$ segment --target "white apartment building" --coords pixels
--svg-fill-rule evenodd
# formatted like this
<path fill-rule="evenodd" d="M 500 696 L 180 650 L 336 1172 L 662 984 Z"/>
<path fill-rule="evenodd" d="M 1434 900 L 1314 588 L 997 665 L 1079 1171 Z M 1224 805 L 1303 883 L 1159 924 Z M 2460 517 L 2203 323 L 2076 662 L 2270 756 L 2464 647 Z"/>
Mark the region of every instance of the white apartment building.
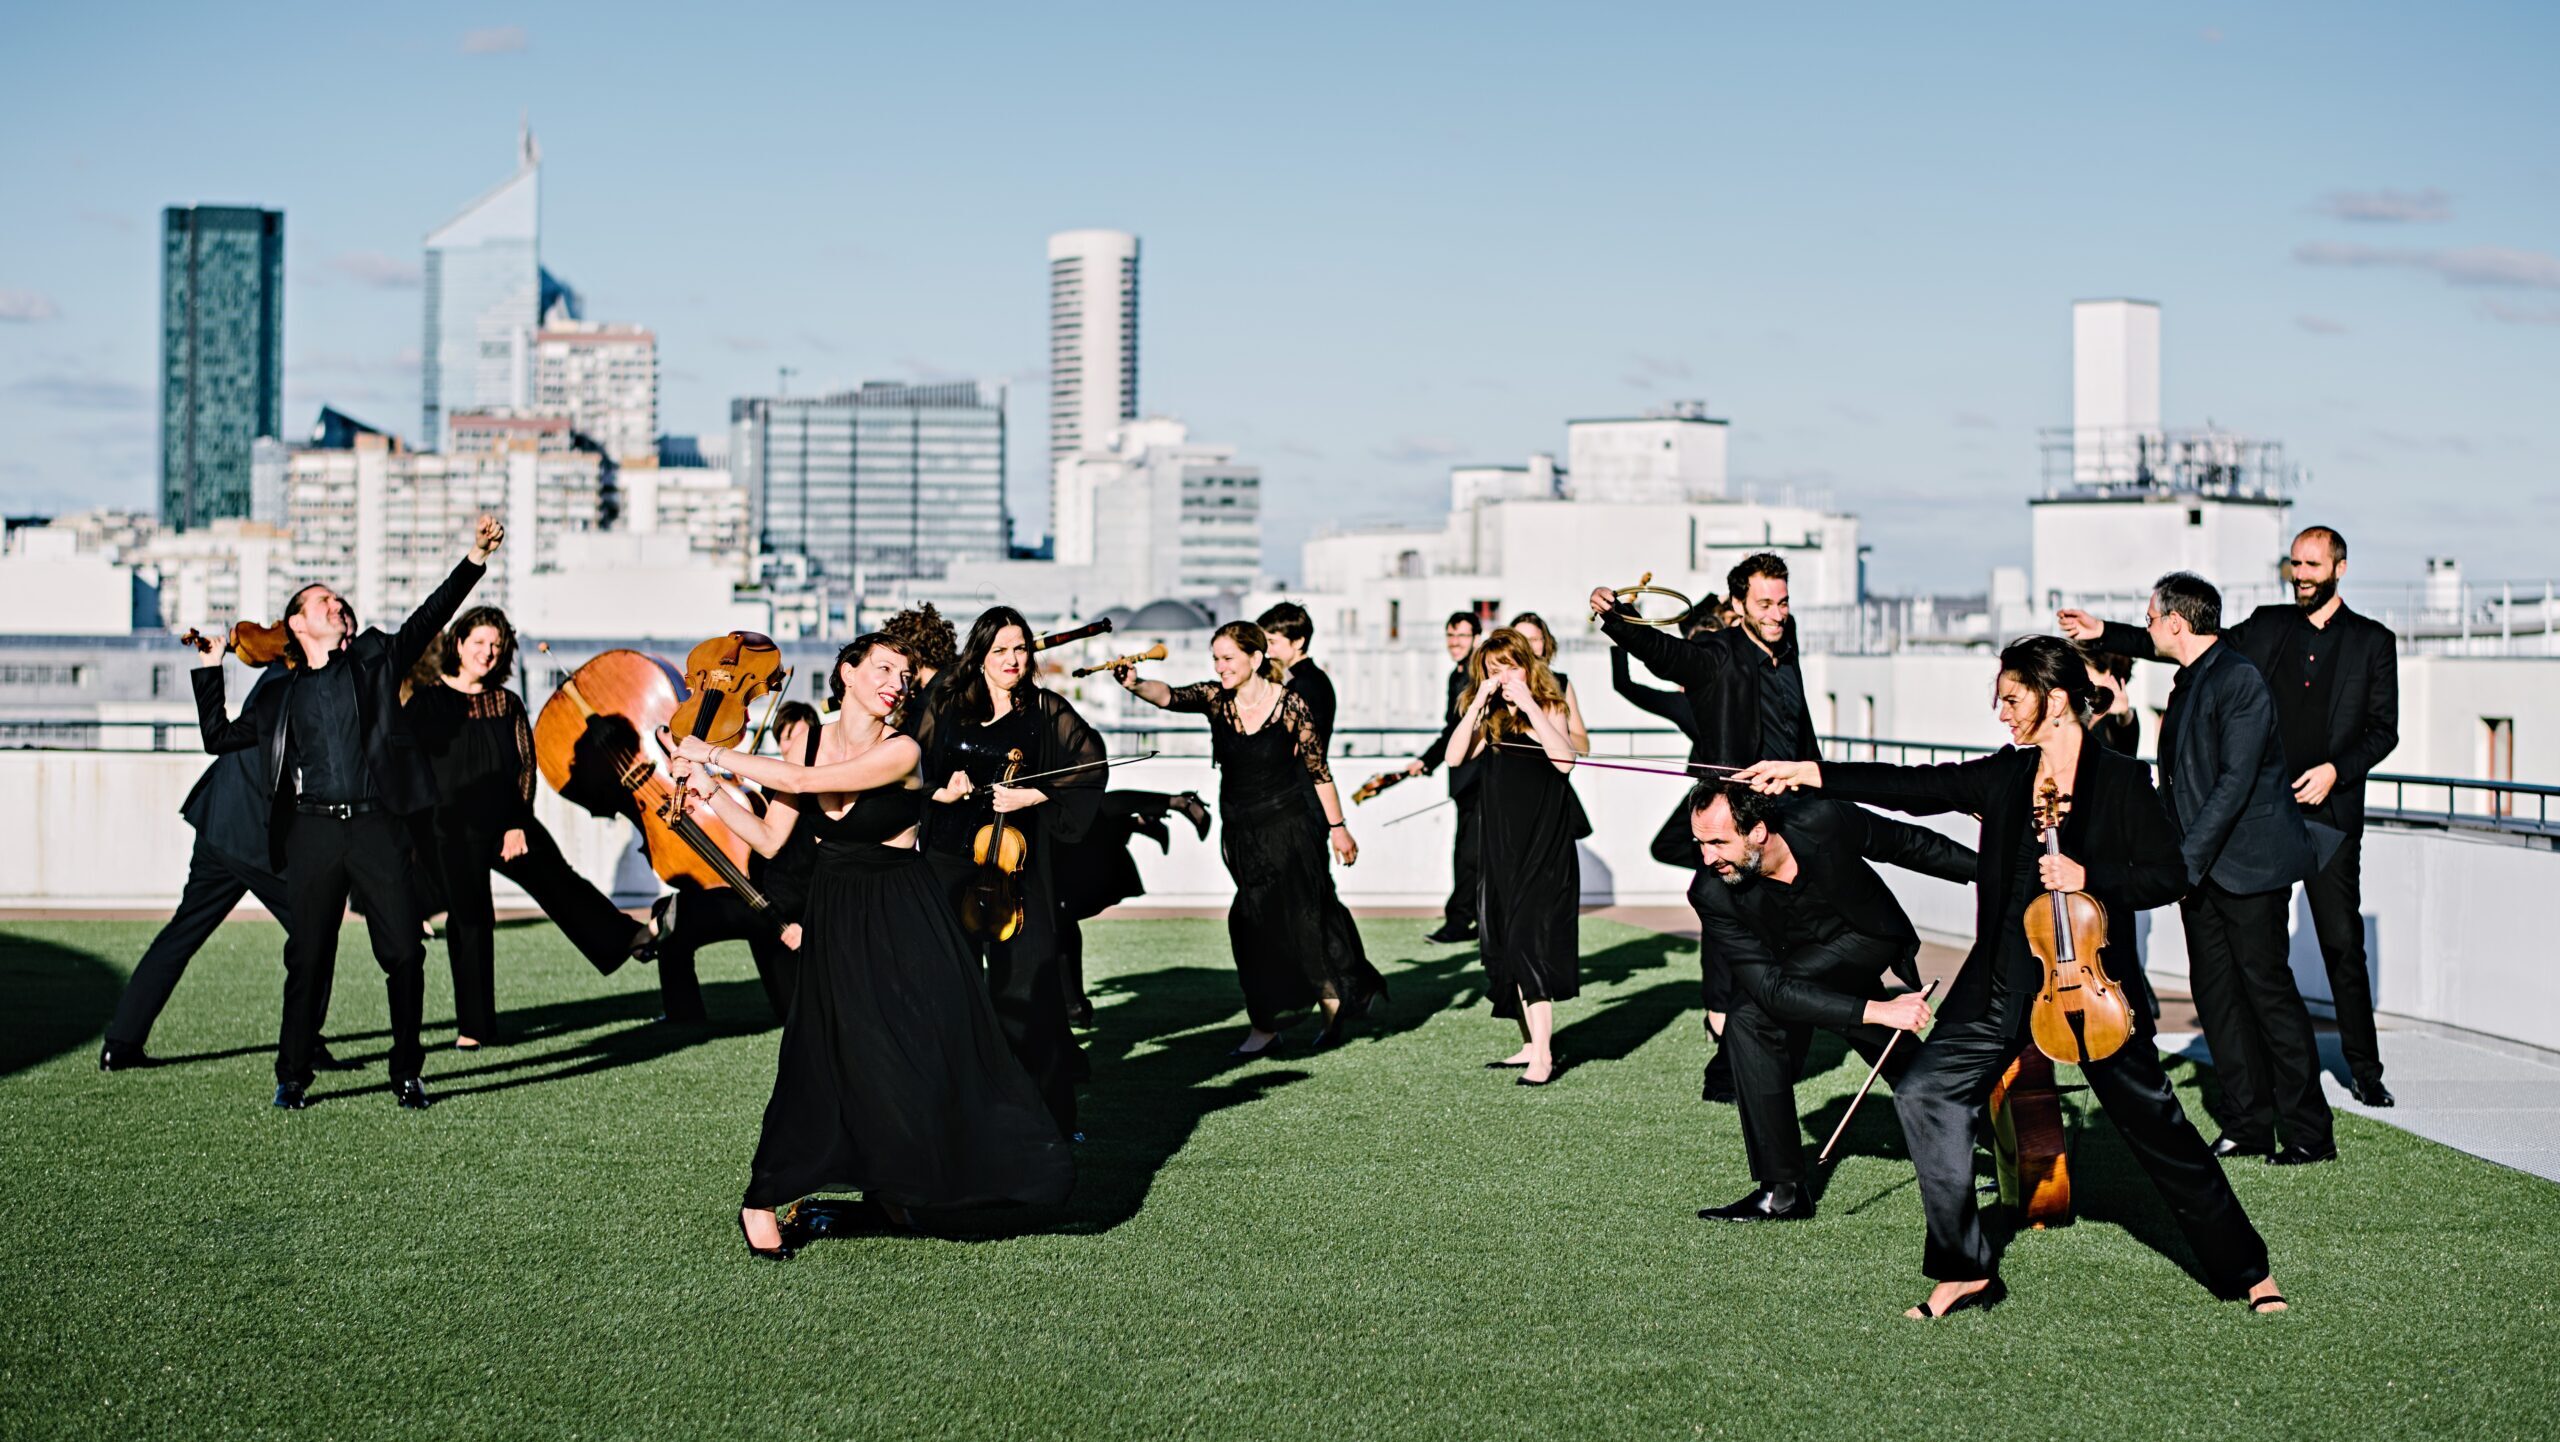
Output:
<path fill-rule="evenodd" d="M 755 558 L 754 535 L 748 494 L 726 467 L 627 465 L 618 470 L 619 530 L 641 535 L 675 535 L 683 537 L 691 553 L 743 583 L 751 579 Z"/>
<path fill-rule="evenodd" d="M 1138 416 L 1138 354 L 1139 238 L 1110 230 L 1076 230 L 1051 235 L 1048 242 L 1051 295 L 1051 383 L 1050 438 L 1052 535 L 1058 535 L 1063 469 L 1079 451 L 1107 448 L 1112 432 Z M 1081 548 L 1075 557 L 1059 552 L 1059 560 L 1082 561 Z"/>
<path fill-rule="evenodd" d="M 594 439 L 619 463 L 630 465 L 655 457 L 658 431 L 658 353 L 653 331 L 637 326 L 576 321 L 555 313 L 534 336 L 531 409 L 567 417 L 574 429 Z"/>

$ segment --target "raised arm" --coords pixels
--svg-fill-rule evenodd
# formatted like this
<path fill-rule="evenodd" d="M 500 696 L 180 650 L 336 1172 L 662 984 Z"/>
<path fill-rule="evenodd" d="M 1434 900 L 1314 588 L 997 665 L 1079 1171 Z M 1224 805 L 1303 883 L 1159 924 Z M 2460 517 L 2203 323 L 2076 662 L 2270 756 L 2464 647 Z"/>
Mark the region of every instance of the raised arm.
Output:
<path fill-rule="evenodd" d="M 1676 638 L 1663 629 L 1638 624 L 1613 609 L 1600 615 L 1603 633 L 1655 676 L 1686 688 L 1699 688 L 1714 685 L 1724 675 L 1724 649 Z"/>
<path fill-rule="evenodd" d="M 1844 808 L 1857 819 L 1848 822 L 1861 854 L 1871 861 L 1887 864 L 1952 882 L 1965 883 L 1975 879 L 1978 859 L 1974 849 L 1930 829 L 1876 814 L 1854 805 Z"/>
<path fill-rule="evenodd" d="M 252 748 L 260 744 L 260 732 L 253 719 L 254 707 L 245 704 L 237 719 L 228 716 L 224 700 L 224 679 L 218 649 L 212 652 L 214 660 L 193 670 L 192 679 L 203 746 L 208 753 L 218 755 Z"/>
<path fill-rule="evenodd" d="M 1960 762 L 1920 766 L 1852 762 L 1762 761 L 1744 769 L 1733 778 L 1767 793 L 1803 788 L 1824 788 L 1833 799 L 1861 801 L 1909 814 L 1924 815 L 1955 811 L 1981 815 L 2007 774 L 2010 747 L 2001 752 Z"/>
<path fill-rule="evenodd" d="M 1683 692 L 1648 686 L 1634 679 L 1629 663 L 1628 652 L 1614 645 L 1609 652 L 1614 691 L 1639 709 L 1670 722 L 1685 735 L 1694 739 L 1694 713 Z"/>
<path fill-rule="evenodd" d="M 394 658 L 398 674 L 412 669 L 485 573 L 487 562 L 504 539 L 504 525 L 492 515 L 484 514 L 477 519 L 474 543 L 464 559 L 400 626 L 394 640 Z"/>

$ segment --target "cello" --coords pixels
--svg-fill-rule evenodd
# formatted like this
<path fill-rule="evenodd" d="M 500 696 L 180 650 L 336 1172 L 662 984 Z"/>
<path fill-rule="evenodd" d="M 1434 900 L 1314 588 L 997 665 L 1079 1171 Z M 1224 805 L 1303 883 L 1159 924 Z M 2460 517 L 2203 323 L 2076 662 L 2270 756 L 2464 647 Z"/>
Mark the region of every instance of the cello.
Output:
<path fill-rule="evenodd" d="M 534 734 L 537 766 L 556 792 L 595 815 L 624 817 L 639 825 L 653 872 L 669 884 L 707 889 L 730 888 L 759 915 L 769 915 L 770 903 L 747 876 L 748 844 L 708 810 L 676 806 L 676 793 L 647 747 L 675 715 L 686 694 L 682 677 L 662 658 L 618 648 L 598 654 L 565 678 L 535 719 Z"/>

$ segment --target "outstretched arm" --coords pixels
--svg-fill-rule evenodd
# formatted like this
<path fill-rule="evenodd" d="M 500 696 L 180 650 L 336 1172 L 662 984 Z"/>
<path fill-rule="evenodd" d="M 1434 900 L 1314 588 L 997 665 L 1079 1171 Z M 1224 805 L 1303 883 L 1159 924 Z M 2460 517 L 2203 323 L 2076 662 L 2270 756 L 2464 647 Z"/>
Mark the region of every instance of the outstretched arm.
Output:
<path fill-rule="evenodd" d="M 804 766 L 776 757 L 755 756 L 707 744 L 694 737 L 674 738 L 662 727 L 659 740 L 673 753 L 695 763 L 710 762 L 771 792 L 795 795 L 826 793 L 847 794 L 877 789 L 899 782 L 916 769 L 922 755 L 914 739 L 895 733 L 848 760 Z"/>
<path fill-rule="evenodd" d="M 438 634 L 447 625 L 476 584 L 485 574 L 487 562 L 504 540 L 504 525 L 495 516 L 484 514 L 477 519 L 475 540 L 468 554 L 429 597 L 402 623 L 394 639 L 394 658 L 398 673 L 404 674 L 414 667 Z"/>

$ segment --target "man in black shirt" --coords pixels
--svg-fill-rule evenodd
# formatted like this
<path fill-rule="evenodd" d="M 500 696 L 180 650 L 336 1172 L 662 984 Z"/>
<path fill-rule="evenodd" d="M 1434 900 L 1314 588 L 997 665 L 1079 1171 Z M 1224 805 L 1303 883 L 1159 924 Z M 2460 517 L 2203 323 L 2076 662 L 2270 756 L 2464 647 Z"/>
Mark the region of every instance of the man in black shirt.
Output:
<path fill-rule="evenodd" d="M 1609 639 L 1658 677 L 1681 686 L 1689 703 L 1692 763 L 1735 769 L 1759 760 L 1814 760 L 1820 755 L 1806 700 L 1792 620 L 1787 566 L 1781 556 L 1764 552 L 1747 557 L 1728 572 L 1727 587 L 1739 611 L 1737 623 L 1684 640 L 1635 621 L 1610 588 L 1595 589 L 1589 603 Z M 1702 935 L 1700 955 L 1701 993 L 1709 1035 L 1720 1039 L 1732 998 L 1731 972 Z M 1668 817 L 1651 844 L 1651 855 L 1661 863 L 1698 872 L 1701 865 L 1685 805 Z M 1701 1095 L 1712 1102 L 1733 1100 L 1730 1064 L 1720 1049 L 1707 1070 Z M 1697 909 L 1705 878 L 1702 872 L 1690 884 L 1691 905 Z"/>
<path fill-rule="evenodd" d="M 1706 940 L 1731 967 L 1740 999 L 1726 1021 L 1724 1050 L 1731 1054 L 1744 1141 L 1756 1187 L 1732 1205 L 1700 1211 L 1701 1219 L 1732 1221 L 1801 1220 L 1815 1214 L 1806 1179 L 1793 1089 L 1816 1026 L 1832 1031 L 1870 1060 L 1880 1054 L 1894 1031 L 1925 1027 L 1930 1010 L 1917 991 L 1918 934 L 1874 866 L 1888 863 L 1962 884 L 1974 878 L 1974 851 L 1933 831 L 1837 801 L 1781 802 L 1743 787 L 1707 782 L 1693 790 L 1687 807 L 1706 873 L 1717 879 L 1698 894 L 1698 912 Z M 1897 1048 L 1896 1060 L 1906 1065 L 1919 1047 Z"/>
<path fill-rule="evenodd" d="M 1444 905 L 1444 921 L 1425 939 L 1447 945 L 1475 940 L 1478 932 L 1480 865 L 1478 834 L 1480 812 L 1476 803 L 1477 761 L 1471 758 L 1450 771 L 1449 788 L 1458 819 L 1453 850 L 1453 887 Z M 1405 767 L 1406 776 L 1424 776 L 1444 764 L 1456 723 L 1463 717 L 1470 694 L 1469 663 L 1482 634 L 1478 618 L 1469 611 L 1452 612 L 1444 626 L 1444 648 L 1454 667 L 1447 680 L 1442 731 L 1423 755 Z"/>
<path fill-rule="evenodd" d="M 375 956 L 386 976 L 392 1037 L 389 1064 L 395 1100 L 406 1109 L 430 1104 L 422 1082 L 423 946 L 404 819 L 435 805 L 435 780 L 399 706 L 399 686 L 479 579 L 505 532 L 496 518 L 483 515 L 470 554 L 392 636 L 374 628 L 355 635 L 346 602 L 325 585 L 306 586 L 289 601 L 285 622 L 290 638 L 278 683 L 257 687 L 237 720 L 225 716 L 220 651 L 209 646 L 194 681 L 201 730 L 208 752 L 255 751 L 259 793 L 274 806 L 273 849 L 280 854 L 290 920 L 286 986 L 277 1062 L 276 1107 L 301 1110 L 313 1074 L 319 1026 L 334 970 L 339 932 L 351 889 L 362 895 Z"/>
<path fill-rule="evenodd" d="M 2361 905 L 2360 866 L 2365 777 L 2397 747 L 2396 638 L 2387 626 L 2348 607 L 2337 590 L 2347 565 L 2347 542 L 2332 528 L 2313 525 L 2295 537 L 2288 562 L 2295 593 L 2294 604 L 2267 604 L 2221 633 L 2225 642 L 2251 660 L 2270 683 L 2293 799 L 2307 820 L 2336 830 L 2344 837 L 2326 863 L 2303 884 L 2329 979 L 2338 1033 L 2357 1100 L 2367 1106 L 2390 1107 L 2395 1101 L 2383 1081 Z M 2153 655 L 2148 638 L 2135 626 L 2103 625 L 2083 611 L 2066 610 L 2058 617 L 2064 633 L 2120 655 Z"/>

